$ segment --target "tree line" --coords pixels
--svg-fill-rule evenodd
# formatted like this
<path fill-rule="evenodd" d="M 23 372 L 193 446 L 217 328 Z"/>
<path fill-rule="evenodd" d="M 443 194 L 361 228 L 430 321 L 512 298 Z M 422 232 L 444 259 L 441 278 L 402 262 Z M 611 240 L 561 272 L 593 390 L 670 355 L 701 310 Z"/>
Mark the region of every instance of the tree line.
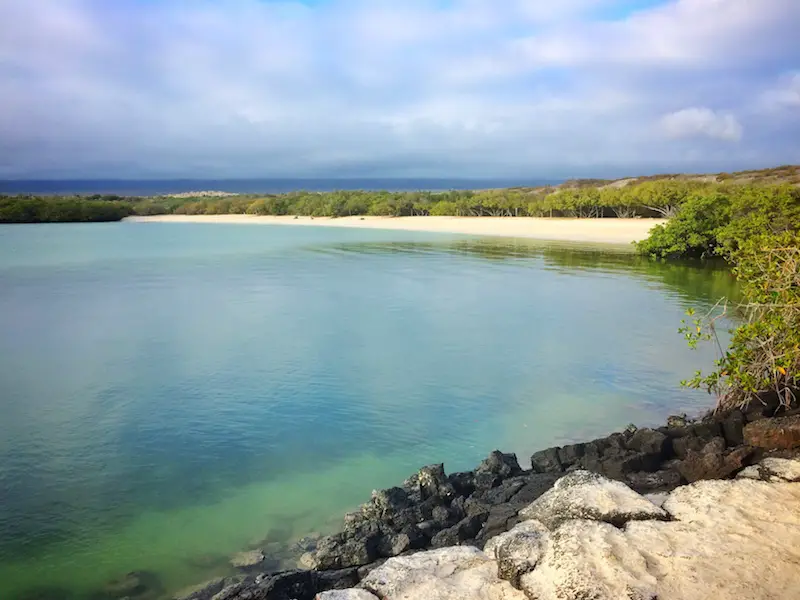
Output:
<path fill-rule="evenodd" d="M 0 222 L 115 221 L 131 215 L 142 216 L 176 214 L 191 215 L 239 214 L 262 215 L 295 215 L 333 218 L 364 215 L 387 216 L 456 216 L 598 218 L 673 218 L 683 211 L 682 206 L 715 205 L 758 203 L 797 192 L 797 188 L 789 184 L 738 184 L 679 179 L 659 179 L 624 185 L 614 183 L 600 186 L 582 182 L 557 187 L 429 192 L 352 191 L 310 192 L 300 191 L 282 194 L 195 198 L 95 196 L 51 197 L 15 196 L 0 197 Z"/>

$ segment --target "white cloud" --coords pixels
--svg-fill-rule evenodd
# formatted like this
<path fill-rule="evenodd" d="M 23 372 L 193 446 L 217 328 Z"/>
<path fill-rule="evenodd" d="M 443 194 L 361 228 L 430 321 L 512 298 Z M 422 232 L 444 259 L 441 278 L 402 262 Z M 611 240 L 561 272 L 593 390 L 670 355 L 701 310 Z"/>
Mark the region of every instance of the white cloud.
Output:
<path fill-rule="evenodd" d="M 784 0 L 673 0 L 631 13 L 623 0 L 564 0 L 560 2 L 475 0 L 332 0 L 313 6 L 291 1 L 217 0 L 142 2 L 135 0 L 3 0 L 0 4 L 0 176 L 254 176 L 357 172 L 435 175 L 582 174 L 593 168 L 633 171 L 659 167 L 706 169 L 725 161 L 783 162 L 798 154 L 800 124 L 791 115 L 772 117 L 769 140 L 758 137 L 763 125 L 746 107 L 791 64 L 800 65 L 800 49 L 792 36 L 800 22 L 800 1 Z M 797 97 L 791 82 L 763 96 L 774 106 L 790 107 Z M 748 148 L 722 143 L 741 138 L 744 127 L 748 132 Z M 663 114 L 662 131 L 652 130 Z M 677 141 L 663 144 L 664 132 Z"/>
<path fill-rule="evenodd" d="M 782 77 L 780 83 L 775 87 L 766 91 L 762 96 L 761 100 L 764 107 L 769 110 L 800 109 L 800 72 L 795 72 Z"/>
<path fill-rule="evenodd" d="M 730 114 L 718 113 L 708 108 L 698 107 L 693 107 L 677 111 L 664 116 L 661 120 L 662 128 L 668 137 L 679 139 L 683 138 L 708 137 L 728 141 L 737 141 L 741 140 L 743 132 L 742 126 L 734 116 Z"/>

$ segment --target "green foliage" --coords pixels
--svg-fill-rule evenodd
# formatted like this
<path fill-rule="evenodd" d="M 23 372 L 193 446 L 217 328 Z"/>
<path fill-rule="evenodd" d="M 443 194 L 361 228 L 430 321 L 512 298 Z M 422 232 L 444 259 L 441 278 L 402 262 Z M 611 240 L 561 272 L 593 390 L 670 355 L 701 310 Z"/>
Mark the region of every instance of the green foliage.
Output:
<path fill-rule="evenodd" d="M 734 331 L 731 343 L 727 350 L 720 349 L 720 357 L 713 372 L 705 375 L 699 371 L 691 380 L 682 383 L 690 387 L 701 388 L 717 395 L 722 408 L 745 405 L 760 398 L 765 393 L 774 393 L 787 406 L 797 401 L 796 392 L 800 375 L 800 236 L 793 232 L 786 232 L 776 235 L 766 234 L 738 241 L 738 248 L 728 255 L 735 265 L 734 270 L 742 286 L 746 303 L 740 307 L 745 317 L 744 323 Z M 684 322 L 681 330 L 691 347 L 704 340 L 718 340 L 714 324 L 727 310 L 694 319 L 690 326 Z"/>
<path fill-rule="evenodd" d="M 92 222 L 117 221 L 134 213 L 132 207 L 129 203 L 115 200 L 92 200 L 74 197 L 45 198 L 20 196 L 14 197 L 0 197 L 0 223 L 74 222 Z"/>

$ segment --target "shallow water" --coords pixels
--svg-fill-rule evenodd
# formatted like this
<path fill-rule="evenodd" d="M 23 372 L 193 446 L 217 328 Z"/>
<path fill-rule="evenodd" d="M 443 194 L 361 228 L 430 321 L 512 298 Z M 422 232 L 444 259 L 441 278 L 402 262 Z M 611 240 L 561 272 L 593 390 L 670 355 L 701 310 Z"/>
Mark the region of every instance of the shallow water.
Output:
<path fill-rule="evenodd" d="M 676 330 L 687 306 L 701 307 L 735 291 L 729 271 L 648 263 L 621 249 L 390 231 L 213 224 L 117 224 L 0 226 L 0 587 L 0 597 L 9 599 L 46 586 L 80 597 L 131 570 L 155 570 L 169 593 L 225 570 L 226 555 L 268 538 L 279 541 L 334 527 L 343 512 L 368 499 L 371 489 L 395 485 L 421 465 L 444 461 L 448 471 L 472 468 L 494 448 L 518 452 L 523 465 L 534 449 L 603 434 L 630 423 L 657 423 L 676 411 L 696 412 L 709 405 L 709 396 L 680 389 L 678 381 L 714 360 L 710 348 L 690 352 Z"/>

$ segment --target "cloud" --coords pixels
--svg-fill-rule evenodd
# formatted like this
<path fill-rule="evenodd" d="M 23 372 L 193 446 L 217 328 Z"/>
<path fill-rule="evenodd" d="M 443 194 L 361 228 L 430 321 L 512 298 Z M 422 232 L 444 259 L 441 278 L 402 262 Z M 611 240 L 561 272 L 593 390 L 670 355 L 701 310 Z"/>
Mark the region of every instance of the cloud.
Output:
<path fill-rule="evenodd" d="M 764 92 L 761 99 L 762 105 L 765 109 L 774 111 L 785 110 L 800 109 L 800 72 L 794 72 L 783 77 L 777 86 Z"/>
<path fill-rule="evenodd" d="M 0 177 L 229 177 L 342 175 L 509 176 L 552 177 L 685 169 L 708 170 L 767 165 L 800 159 L 800 121 L 794 103 L 800 52 L 793 33 L 800 24 L 800 3 L 792 0 L 569 0 L 559 2 L 475 0 L 330 0 L 314 3 L 256 0 L 161 0 L 155 3 L 138 0 L 4 0 L 0 5 Z M 747 130 L 747 143 L 731 144 Z"/>
<path fill-rule="evenodd" d="M 731 114 L 717 113 L 707 108 L 696 107 L 680 110 L 664 116 L 660 122 L 667 137 L 681 139 L 679 138 L 707 137 L 727 141 L 737 142 L 741 140 L 743 131 L 742 124 Z"/>

